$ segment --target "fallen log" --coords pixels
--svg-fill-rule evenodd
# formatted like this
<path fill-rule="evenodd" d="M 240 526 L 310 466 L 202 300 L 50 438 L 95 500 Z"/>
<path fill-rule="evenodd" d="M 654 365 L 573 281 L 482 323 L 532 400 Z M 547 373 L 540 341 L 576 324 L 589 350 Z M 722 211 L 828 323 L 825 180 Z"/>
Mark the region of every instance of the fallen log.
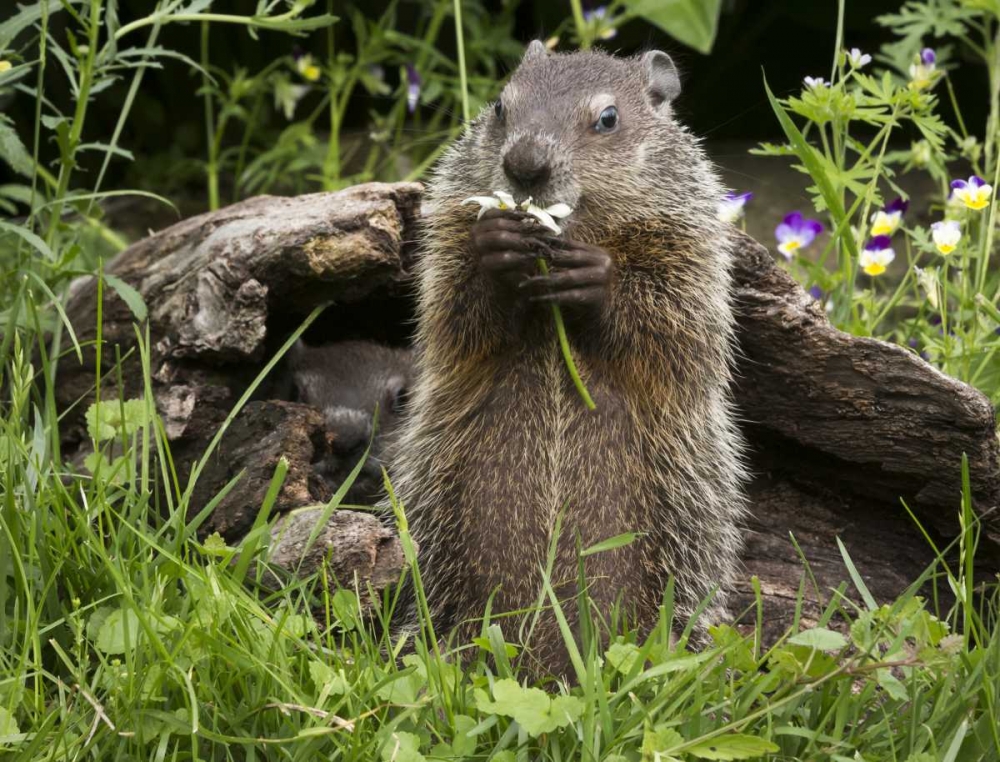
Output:
<path fill-rule="evenodd" d="M 774 634 L 791 621 L 804 572 L 791 533 L 812 565 L 803 616 L 814 620 L 830 591 L 849 577 L 834 540 L 839 536 L 872 594 L 882 601 L 898 595 L 936 556 L 900 502 L 905 500 L 941 548 L 958 533 L 962 456 L 967 455 L 975 511 L 986 529 L 978 558 L 985 574 L 1000 568 L 1000 455 L 993 408 L 979 392 L 946 376 L 904 348 L 836 331 L 818 305 L 778 266 L 765 248 L 742 235 L 736 270 L 741 355 L 736 393 L 750 446 L 754 478 L 745 567 L 762 582 L 765 621 Z M 315 305 L 334 303 L 311 331 L 322 342 L 353 337 L 405 342 L 413 309 L 410 285 L 422 187 L 405 183 L 364 185 L 338 192 L 287 199 L 262 197 L 184 221 L 131 246 L 106 269 L 138 290 L 148 306 L 153 389 L 182 482 L 222 421 L 273 352 Z M 320 413 L 299 404 L 272 399 L 266 383 L 233 423 L 197 484 L 192 510 L 197 511 L 233 477 L 243 474 L 203 528 L 234 538 L 250 528 L 279 458 L 289 461 L 288 476 L 274 507 L 280 513 L 330 498 L 314 471 L 328 452 Z M 105 289 L 103 340 L 123 357 L 135 350 L 134 315 L 115 291 Z M 66 310 L 82 342 L 95 337 L 97 283 L 91 280 L 76 284 Z M 65 360 L 59 370 L 58 404 L 67 409 L 93 385 L 95 356 L 91 350 L 81 366 Z M 104 397 L 139 396 L 143 387 L 137 360 L 126 360 L 122 390 L 107 379 Z M 86 447 L 80 405 L 75 406 L 65 445 Z M 749 582 L 741 588 L 741 603 L 750 608 L 754 601 Z M 104 349 L 105 373 L 116 353 Z"/>

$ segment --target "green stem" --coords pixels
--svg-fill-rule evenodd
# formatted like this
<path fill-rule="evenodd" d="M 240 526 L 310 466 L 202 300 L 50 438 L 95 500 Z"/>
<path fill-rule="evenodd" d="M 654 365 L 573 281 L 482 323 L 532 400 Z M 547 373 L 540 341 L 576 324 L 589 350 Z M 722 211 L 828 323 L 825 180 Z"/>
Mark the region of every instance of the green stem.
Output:
<path fill-rule="evenodd" d="M 216 134 L 212 104 L 211 83 L 208 78 L 209 54 L 209 32 L 210 28 L 208 22 L 203 22 L 201 26 L 201 40 L 200 53 L 202 72 L 202 84 L 204 91 L 204 103 L 207 150 L 208 154 L 206 169 L 209 197 L 209 210 L 217 210 L 220 205 L 218 175 L 218 163 Z"/>
<path fill-rule="evenodd" d="M 330 120 L 330 137 L 323 169 L 324 183 L 324 190 L 331 190 L 340 179 L 341 170 L 340 157 L 340 132 L 341 122 L 337 97 L 331 93 L 329 108 Z M 327 60 L 329 69 L 332 73 L 336 64 L 335 57 L 335 41 L 334 28 L 331 24 L 327 29 Z M 332 0 L 328 4 L 328 10 L 332 8 Z M 359 51 L 358 60 L 362 58 Z"/>
<path fill-rule="evenodd" d="M 54 194 L 55 202 L 46 237 L 46 243 L 52 248 L 58 230 L 66 195 L 69 189 L 70 178 L 75 166 L 75 153 L 83 131 L 95 69 L 95 58 L 97 50 L 97 43 L 100 27 L 100 0 L 92 0 L 90 6 L 87 55 L 82 64 L 80 87 L 68 142 L 69 156 L 61 163 L 57 189 Z"/>
<path fill-rule="evenodd" d="M 568 370 L 578 392 L 589 410 L 594 410 L 596 407 L 579 373 L 572 356 L 563 318 L 558 305 L 552 303 L 551 308 L 562 353 Z M 549 270 L 547 264 L 544 259 L 540 258 L 537 261 L 539 269 L 543 275 L 549 275 Z"/>
<path fill-rule="evenodd" d="M 463 121 L 467 126 L 470 121 L 470 113 L 464 45 L 464 37 L 461 6 L 461 0 L 453 0 L 455 20 L 456 39 L 461 92 L 462 98 Z"/>
<path fill-rule="evenodd" d="M 586 25 L 580 0 L 570 0 L 576 32 L 581 49 L 585 50 L 590 47 L 590 39 L 585 33 Z"/>

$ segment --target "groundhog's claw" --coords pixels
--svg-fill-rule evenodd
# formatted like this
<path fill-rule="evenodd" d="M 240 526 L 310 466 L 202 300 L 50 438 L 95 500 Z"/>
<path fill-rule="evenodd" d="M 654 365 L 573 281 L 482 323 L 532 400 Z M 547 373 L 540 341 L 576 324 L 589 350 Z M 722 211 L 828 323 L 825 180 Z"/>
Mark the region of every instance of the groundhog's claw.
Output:
<path fill-rule="evenodd" d="M 472 247 L 479 257 L 480 267 L 493 277 L 510 286 L 516 286 L 537 269 L 536 261 L 546 246 L 538 238 L 538 229 L 534 226 L 525 224 L 525 214 L 518 212 L 490 210 L 472 226 L 471 235 Z"/>
<path fill-rule="evenodd" d="M 597 246 L 562 239 L 550 238 L 548 254 L 551 269 L 549 275 L 537 275 L 525 279 L 519 285 L 519 289 L 526 294 L 531 301 L 554 303 L 562 305 L 600 307 L 606 302 L 614 273 L 613 260 L 607 251 Z"/>

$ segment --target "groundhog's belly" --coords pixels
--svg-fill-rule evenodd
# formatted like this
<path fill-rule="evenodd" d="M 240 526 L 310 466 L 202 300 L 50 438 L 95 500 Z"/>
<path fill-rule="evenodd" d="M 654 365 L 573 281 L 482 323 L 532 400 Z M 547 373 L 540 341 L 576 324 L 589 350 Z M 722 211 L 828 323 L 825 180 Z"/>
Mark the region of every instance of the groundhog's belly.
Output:
<path fill-rule="evenodd" d="M 455 482 L 461 517 L 458 529 L 471 574 L 469 582 L 483 599 L 501 584 L 496 603 L 501 610 L 531 604 L 539 591 L 539 568 L 545 565 L 557 515 L 565 509 L 560 545 L 560 569 L 572 568 L 578 534 L 584 547 L 625 532 L 649 530 L 647 516 L 654 500 L 640 475 L 649 470 L 636 467 L 645 457 L 636 432 L 630 425 L 626 401 L 598 377 L 587 380 L 598 409 L 588 412 L 572 384 L 555 346 L 547 356 L 506 364 L 470 422 L 465 452 L 460 455 Z"/>

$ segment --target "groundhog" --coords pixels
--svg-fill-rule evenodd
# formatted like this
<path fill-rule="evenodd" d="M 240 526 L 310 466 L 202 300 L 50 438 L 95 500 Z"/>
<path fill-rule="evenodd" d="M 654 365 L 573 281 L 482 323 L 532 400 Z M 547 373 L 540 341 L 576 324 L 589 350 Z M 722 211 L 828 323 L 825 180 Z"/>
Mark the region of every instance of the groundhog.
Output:
<path fill-rule="evenodd" d="M 328 492 L 333 493 L 340 487 L 370 447 L 369 456 L 345 497 L 345 503 L 374 504 L 384 495 L 382 467 L 388 462 L 412 379 L 413 363 L 411 351 L 367 341 L 341 341 L 325 345 L 311 346 L 299 341 L 289 351 L 286 363 L 275 384 L 278 397 L 314 406 L 324 414 L 329 453 L 315 470 Z M 377 408 L 377 429 L 373 428 Z"/>
<path fill-rule="evenodd" d="M 586 558 L 590 597 L 605 615 L 617 600 L 641 633 L 655 626 L 670 576 L 675 579 L 675 626 L 682 628 L 701 600 L 716 592 L 701 626 L 725 615 L 727 592 L 740 554 L 745 474 L 729 388 L 734 351 L 734 319 L 730 285 L 731 245 L 715 211 L 725 191 L 695 138 L 676 121 L 672 104 L 681 87 L 670 56 L 656 50 L 628 60 L 595 51 L 552 55 L 536 40 L 495 103 L 484 109 L 436 167 L 427 191 L 423 253 L 418 272 L 417 375 L 392 475 L 420 550 L 421 573 L 437 628 L 457 627 L 463 639 L 476 635 L 490 595 L 494 614 L 535 605 L 558 513 L 564 517 L 551 577 L 562 600 L 576 594 L 577 550 L 624 533 L 641 533 L 632 544 Z M 477 219 L 478 208 L 462 201 L 498 190 L 543 206 L 564 202 L 574 209 L 557 237 L 517 212 L 492 210 Z M 567 674 L 566 652 L 554 616 L 543 615 L 526 644 L 536 664 L 549 673 Z M 558 345 L 550 304 L 560 305 L 576 364 L 597 408 L 589 411 L 573 384 Z M 517 641 L 516 619 L 501 619 L 506 638 Z M 576 627 L 576 605 L 569 600 L 564 612 Z M 542 253 L 551 271 L 542 276 L 535 261 Z"/>

